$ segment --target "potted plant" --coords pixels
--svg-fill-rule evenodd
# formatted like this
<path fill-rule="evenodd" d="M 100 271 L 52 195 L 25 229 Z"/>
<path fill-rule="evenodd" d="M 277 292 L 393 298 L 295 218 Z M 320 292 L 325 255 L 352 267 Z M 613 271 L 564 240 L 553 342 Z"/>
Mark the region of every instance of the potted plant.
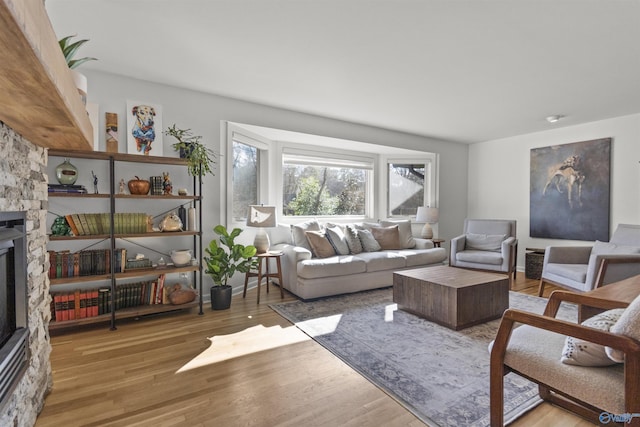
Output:
<path fill-rule="evenodd" d="M 70 35 L 59 40 L 58 42 L 68 66 L 70 69 L 77 88 L 83 102 L 86 106 L 87 90 L 87 80 L 86 76 L 78 72 L 75 68 L 88 61 L 97 60 L 97 58 L 87 57 L 79 58 L 75 59 L 75 56 L 79 48 L 86 43 L 89 39 L 84 39 L 72 42 L 72 38 L 76 37 L 76 35 Z"/>
<path fill-rule="evenodd" d="M 209 275 L 215 284 L 211 288 L 211 305 L 213 310 L 221 310 L 230 308 L 231 301 L 232 287 L 226 283 L 236 272 L 246 273 L 257 266 L 258 259 L 254 257 L 257 251 L 253 245 L 246 246 L 235 243 L 235 238 L 243 231 L 239 228 L 234 228 L 230 234 L 224 225 L 218 225 L 214 228 L 214 232 L 219 236 L 220 245 L 217 239 L 213 239 L 205 250 L 207 256 L 203 257 L 206 264 L 205 273 Z"/>
<path fill-rule="evenodd" d="M 215 163 L 216 153 L 201 143 L 202 136 L 197 135 L 193 135 L 191 129 L 180 129 L 174 124 L 165 130 L 165 135 L 174 137 L 178 142 L 171 145 L 176 151 L 180 151 L 180 157 L 187 160 L 188 171 L 191 176 L 196 176 L 201 177 L 209 173 L 213 174 L 212 167 Z"/>

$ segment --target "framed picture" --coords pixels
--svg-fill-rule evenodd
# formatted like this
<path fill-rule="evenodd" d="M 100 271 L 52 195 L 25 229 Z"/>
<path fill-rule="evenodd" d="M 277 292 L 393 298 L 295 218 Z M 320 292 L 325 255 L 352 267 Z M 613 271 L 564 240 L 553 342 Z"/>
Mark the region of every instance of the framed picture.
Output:
<path fill-rule="evenodd" d="M 132 154 L 162 156 L 163 152 L 162 106 L 154 103 L 133 101 L 127 100 L 127 153 Z"/>
<path fill-rule="evenodd" d="M 610 203 L 610 154 L 611 138 L 600 139 L 532 149 L 531 153 L 530 174 L 530 237 L 596 241 L 609 241 Z"/>

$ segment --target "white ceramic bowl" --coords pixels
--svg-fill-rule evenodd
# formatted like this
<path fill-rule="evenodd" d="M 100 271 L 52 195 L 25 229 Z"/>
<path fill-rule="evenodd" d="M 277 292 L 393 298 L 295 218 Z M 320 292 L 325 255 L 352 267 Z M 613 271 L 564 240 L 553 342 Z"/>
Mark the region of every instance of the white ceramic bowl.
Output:
<path fill-rule="evenodd" d="M 191 262 L 192 254 L 191 250 L 184 249 L 182 250 L 175 250 L 171 251 L 171 258 L 175 266 L 182 266 L 189 265 Z"/>

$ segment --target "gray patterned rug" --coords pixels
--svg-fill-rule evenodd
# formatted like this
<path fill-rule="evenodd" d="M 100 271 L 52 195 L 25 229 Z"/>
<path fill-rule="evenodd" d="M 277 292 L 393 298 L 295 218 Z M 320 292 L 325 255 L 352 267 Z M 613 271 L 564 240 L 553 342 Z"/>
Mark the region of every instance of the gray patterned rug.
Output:
<path fill-rule="evenodd" d="M 497 331 L 499 320 L 467 328 L 457 332 L 397 309 L 392 300 L 392 288 L 388 288 L 306 302 L 299 301 L 270 305 L 273 309 L 387 393 L 429 426 L 489 426 L 489 354 L 487 348 Z M 540 403 L 536 385 L 514 374 L 508 374 L 505 378 L 505 421 L 509 422 Z M 543 313 L 546 299 L 510 292 L 510 307 L 538 313 Z M 576 320 L 576 309 L 572 306 L 562 306 L 560 318 Z"/>

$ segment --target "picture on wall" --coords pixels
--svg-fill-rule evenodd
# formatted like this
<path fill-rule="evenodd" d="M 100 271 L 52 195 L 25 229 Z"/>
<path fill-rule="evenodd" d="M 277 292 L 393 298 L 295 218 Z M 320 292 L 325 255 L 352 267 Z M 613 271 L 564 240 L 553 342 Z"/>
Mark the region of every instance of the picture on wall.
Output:
<path fill-rule="evenodd" d="M 594 241 L 609 241 L 610 185 L 610 154 L 611 138 L 592 140 L 532 149 L 530 163 L 530 237 Z"/>
<path fill-rule="evenodd" d="M 127 102 L 127 112 L 128 116 L 127 125 L 127 153 L 132 154 L 162 156 L 163 146 L 162 108 L 161 105 L 145 102 L 128 101 Z"/>

